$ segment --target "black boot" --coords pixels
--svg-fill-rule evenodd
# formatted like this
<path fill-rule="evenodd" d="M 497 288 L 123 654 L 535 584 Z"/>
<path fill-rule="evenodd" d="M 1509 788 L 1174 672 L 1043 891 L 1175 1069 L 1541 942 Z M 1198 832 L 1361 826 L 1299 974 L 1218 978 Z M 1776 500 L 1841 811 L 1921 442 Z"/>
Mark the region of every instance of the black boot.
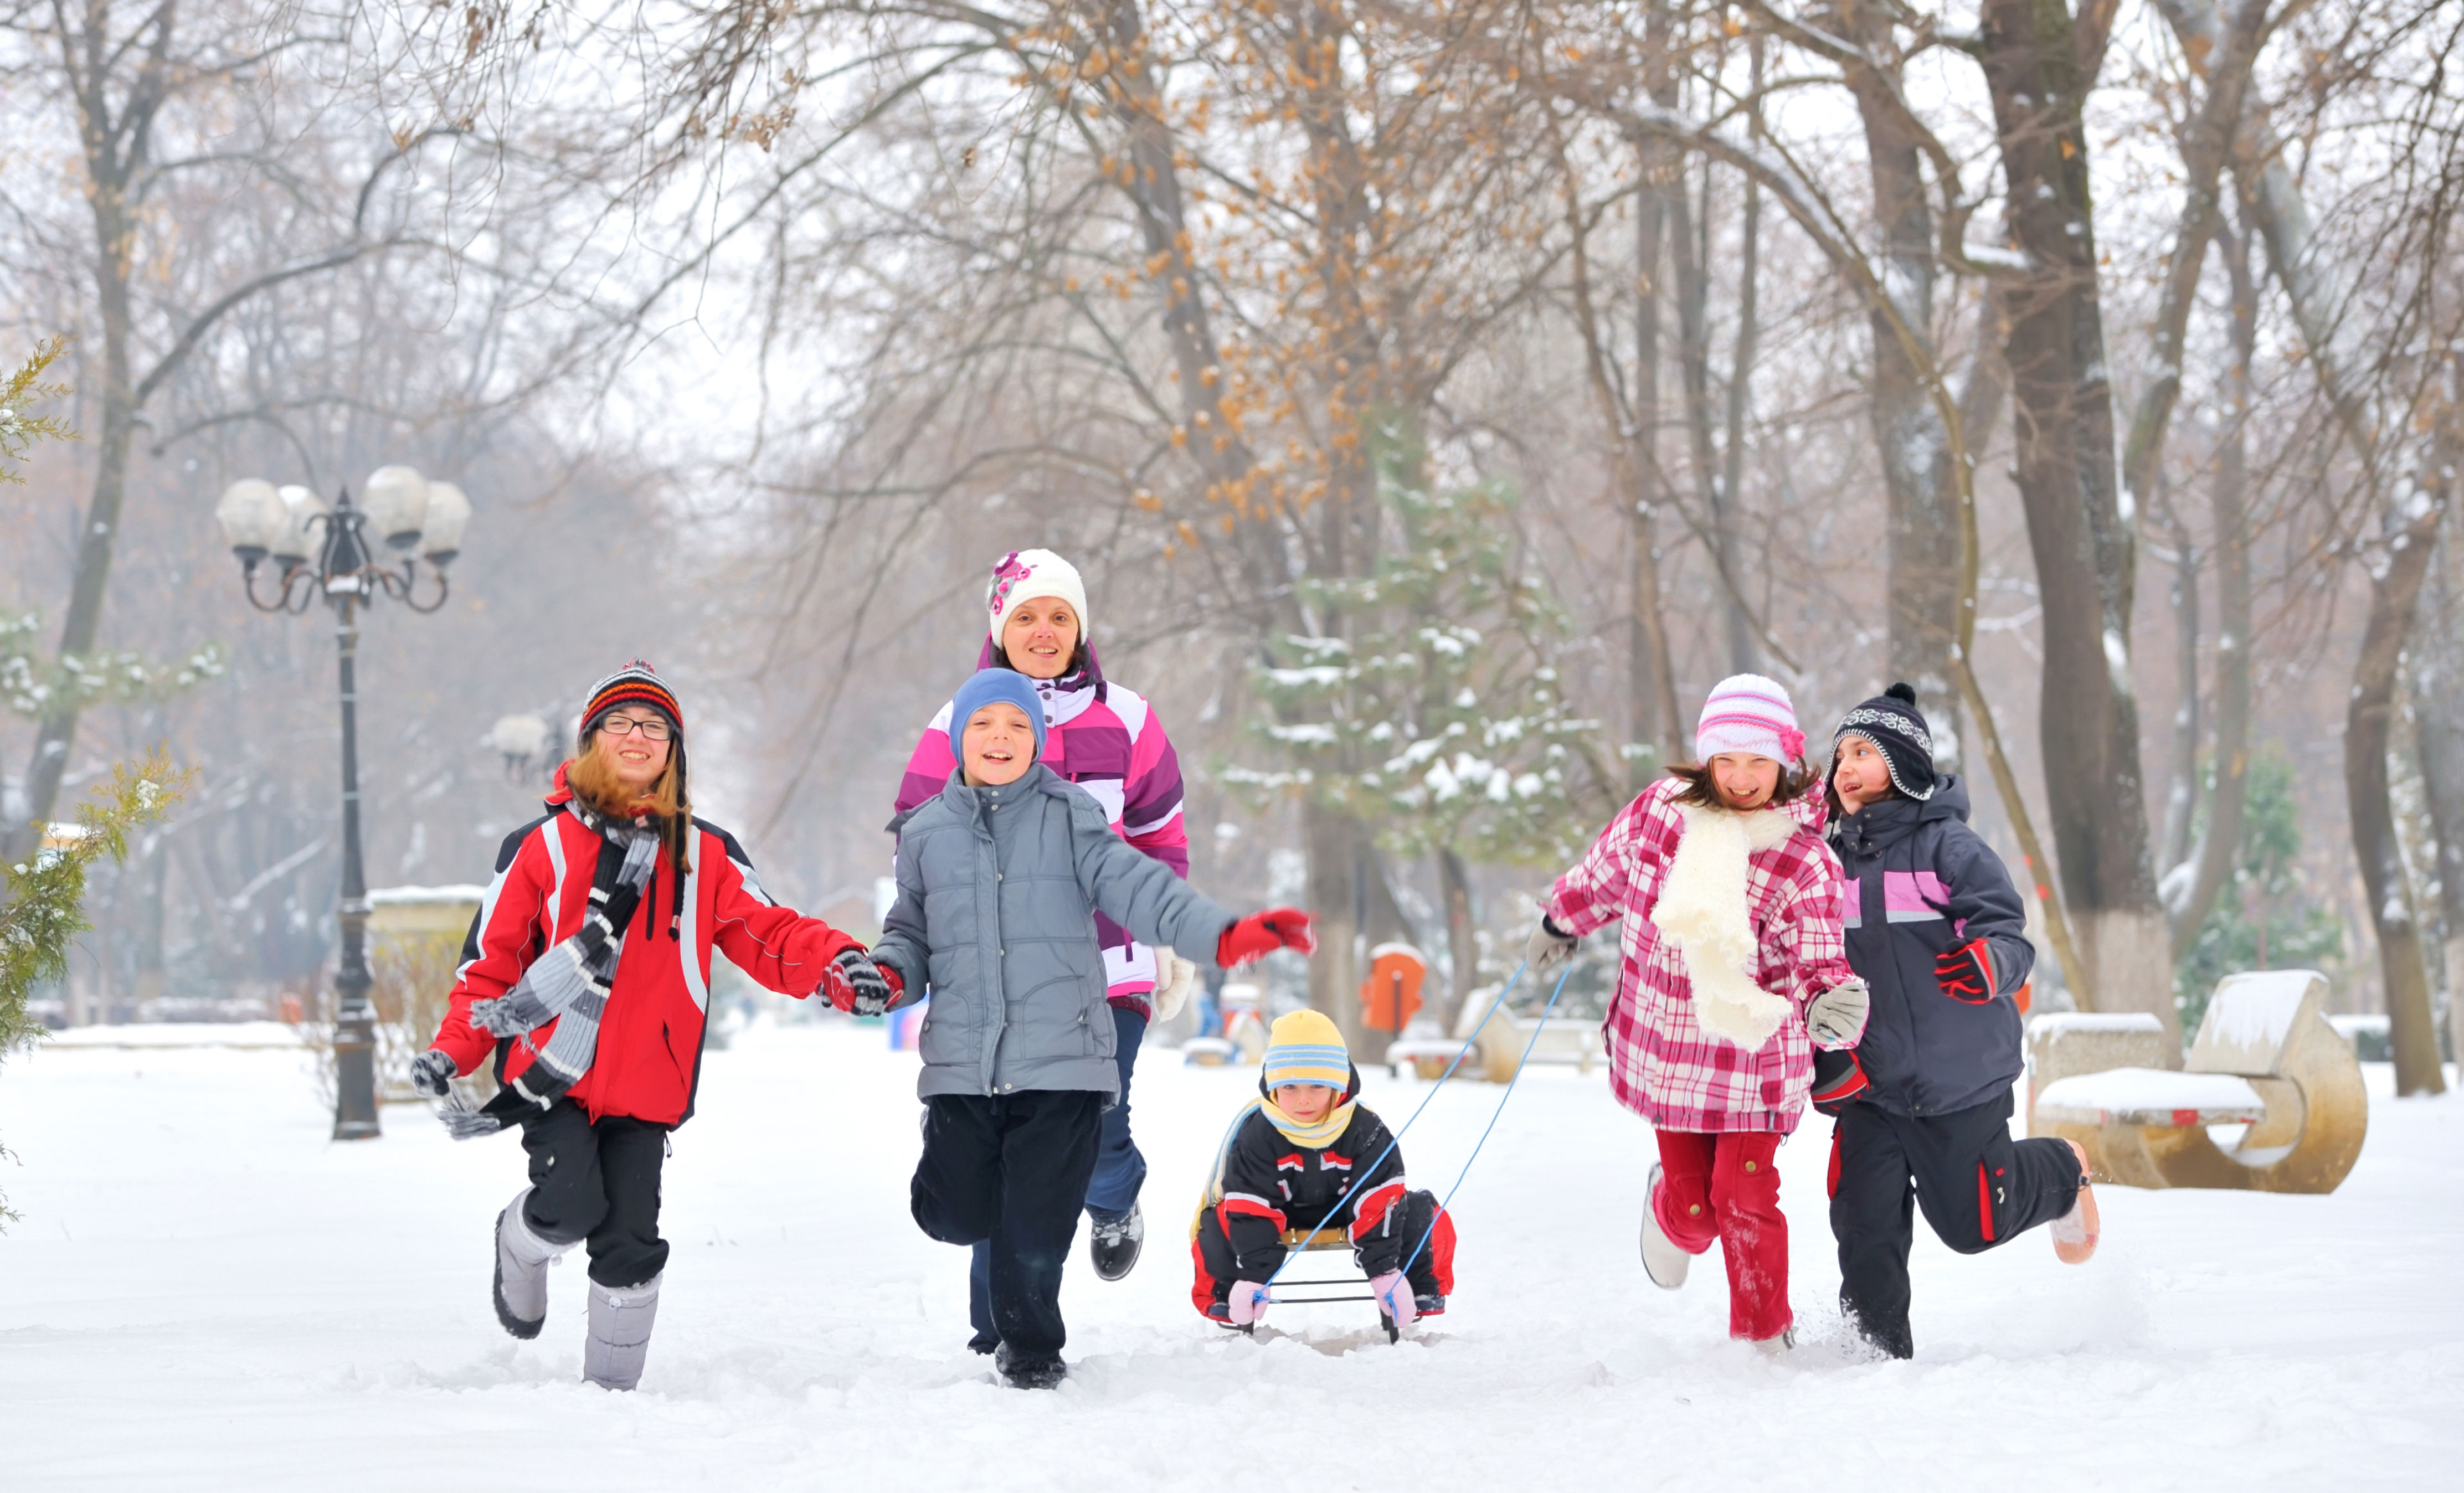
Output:
<path fill-rule="evenodd" d="M 995 1351 L 995 1365 L 1002 1379 L 1012 1387 L 1023 1389 L 1055 1389 L 1067 1374 L 1066 1365 L 1058 1353 L 1031 1353 L 1015 1350 L 1004 1342 Z"/>
<path fill-rule="evenodd" d="M 1103 1215 L 1090 1211 L 1089 1252 L 1092 1266 L 1100 1279 L 1110 1282 L 1123 1279 L 1133 1270 L 1141 1253 L 1144 1231 L 1142 1211 L 1134 1202 L 1130 1212 L 1120 1215 Z"/>

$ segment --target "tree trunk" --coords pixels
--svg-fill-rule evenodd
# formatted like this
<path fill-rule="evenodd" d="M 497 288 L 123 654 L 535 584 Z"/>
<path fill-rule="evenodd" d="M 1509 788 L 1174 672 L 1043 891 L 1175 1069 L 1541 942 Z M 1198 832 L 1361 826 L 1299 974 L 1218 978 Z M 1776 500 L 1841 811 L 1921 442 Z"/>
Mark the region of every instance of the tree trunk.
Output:
<path fill-rule="evenodd" d="M 2232 359 L 2227 377 L 2228 422 L 2210 484 L 2211 543 L 2217 569 L 2218 633 L 2214 670 L 2213 777 L 2202 836 L 2187 861 L 2167 873 L 2174 889 L 2166 899 L 2173 955 L 2177 962 L 2205 924 L 2238 860 L 2246 809 L 2253 704 L 2252 611 L 2246 424 L 2250 407 L 2250 372 L 2255 356 L 2257 295 L 2247 234 L 2220 231 L 2217 237 L 2232 282 Z"/>
<path fill-rule="evenodd" d="M 2443 1092 L 2423 937 L 2390 801 L 2388 757 L 2393 694 L 2402 654 L 2434 548 L 2437 510 L 2431 516 L 2388 535 L 2392 546 L 2382 575 L 2373 577 L 2365 636 L 2355 670 L 2345 726 L 2344 779 L 2356 857 L 2363 876 L 2379 944 L 2398 1095 Z"/>
<path fill-rule="evenodd" d="M 1892 676 L 1915 686 L 1921 708 L 1956 741 L 1959 705 L 1949 661 L 1957 625 L 1961 537 L 1943 418 L 1890 318 L 1876 308 L 1868 313 L 1873 359 L 1869 410 L 1889 505 L 1886 596 L 1889 667 Z M 1939 362 L 1931 343 L 1935 302 L 1936 230 L 1922 166 L 1917 126 L 1899 103 L 1897 72 L 1851 60 L 1845 74 L 1862 121 L 1875 210 L 1882 233 L 1883 287 L 1903 325 L 1920 340 L 1927 360 Z M 1891 56 L 1892 17 L 1881 8 L 1859 4 L 1835 10 L 1835 23 L 1860 43 L 1864 57 L 1880 64 Z M 1970 428 L 1966 436 L 1971 454 L 1982 445 L 1980 432 Z"/>
<path fill-rule="evenodd" d="M 2059 0 L 1987 0 L 1983 10 L 1983 56 L 2008 188 L 2011 232 L 2034 269 L 2003 287 L 2015 433 L 2014 473 L 2027 517 L 2042 605 L 2045 656 L 2040 695 L 2040 737 L 2060 881 L 2088 974 L 2094 1009 L 2154 1013 L 2178 1039 L 2165 922 L 2155 892 L 2129 649 L 2133 577 L 2129 527 L 2115 488 L 2113 419 L 2101 327 L 2082 101 L 2091 79 L 2079 66 L 2080 38 Z"/>
<path fill-rule="evenodd" d="M 1699 213 L 1689 198 L 1682 169 L 1668 197 L 1669 241 L 1674 250 L 1680 334 L 1679 358 L 1696 499 L 1707 518 L 1709 555 L 1715 573 L 1713 594 L 1728 672 L 1750 672 L 1761 667 L 1740 593 L 1741 576 L 1732 503 L 1721 492 L 1709 373 L 1708 278 L 1705 266 L 1715 169 L 1705 163 Z"/>
<path fill-rule="evenodd" d="M 1305 801 L 1304 821 L 1309 909 L 1319 948 L 1309 961 L 1310 1004 L 1332 1020 L 1356 1056 L 1370 1035 L 1362 1024 L 1357 990 L 1364 971 L 1360 946 L 1362 901 L 1361 881 L 1367 834 L 1354 816 L 1313 797 Z"/>
<path fill-rule="evenodd" d="M 2419 763 L 2436 845 L 2439 901 L 2444 936 L 2442 962 L 2447 1002 L 2450 1059 L 2464 1065 L 2464 584 L 2459 584 L 2453 517 L 2452 514 L 2436 549 L 2424 600 L 2429 608 L 2413 654 L 2412 704 L 2415 713 Z"/>
<path fill-rule="evenodd" d="M 1597 387 L 1626 447 L 1631 493 L 1628 532 L 1630 579 L 1629 716 L 1634 743 L 1650 743 L 1660 755 L 1657 765 L 1636 757 L 1632 761 L 1628 787 L 1638 794 L 1661 768 L 1685 757 L 1683 724 L 1675 691 L 1675 669 L 1658 568 L 1657 505 L 1666 497 L 1659 450 L 1661 309 L 1666 282 L 1661 271 L 1672 199 L 1683 195 L 1683 156 L 1671 143 L 1654 140 L 1638 143 L 1642 181 L 1637 195 L 1636 343 L 1631 409 L 1618 410 L 1614 390 L 1602 377 Z M 1670 0 L 1655 0 L 1645 22 L 1649 97 L 1673 106 L 1678 91 L 1673 62 L 1674 22 Z"/>
<path fill-rule="evenodd" d="M 1448 998 L 1440 1012 L 1441 1032 L 1452 1034 L 1463 1011 L 1478 982 L 1477 925 L 1467 866 L 1450 847 L 1438 853 L 1441 888 L 1447 931 L 1450 975 Z"/>

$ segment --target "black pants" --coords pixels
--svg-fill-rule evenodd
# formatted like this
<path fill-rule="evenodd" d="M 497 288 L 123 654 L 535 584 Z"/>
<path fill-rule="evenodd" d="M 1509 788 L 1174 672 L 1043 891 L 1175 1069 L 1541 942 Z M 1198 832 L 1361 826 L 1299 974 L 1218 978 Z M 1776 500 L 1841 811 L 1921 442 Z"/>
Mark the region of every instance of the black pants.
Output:
<path fill-rule="evenodd" d="M 1124 1217 L 1134 1207 L 1147 1174 L 1147 1164 L 1131 1135 L 1129 1099 L 1134 1063 L 1144 1038 L 1149 1019 L 1135 1012 L 1116 1006 L 1111 1008 L 1116 1031 L 1116 1062 L 1120 1084 L 1118 1101 L 1103 1112 L 1099 1125 L 1097 1155 L 1087 1191 L 1087 1210 L 1091 1218 L 1100 1214 Z M 969 1346 L 979 1351 L 991 1352 L 1001 1340 L 990 1305 L 990 1245 L 986 1243 L 974 1246 L 970 1263 L 970 1321 L 975 1333 Z"/>
<path fill-rule="evenodd" d="M 1437 1227 L 1440 1211 L 1438 1197 L 1426 1189 L 1407 1193 L 1399 1205 L 1401 1252 L 1396 1262 L 1406 1265 L 1406 1276 L 1415 1298 L 1442 1297 L 1452 1294 L 1454 1237 L 1451 1221 Z M 1228 1300 L 1230 1288 L 1241 1276 L 1237 1257 L 1216 1209 L 1206 1207 L 1199 1215 L 1193 1251 L 1196 1273 L 1192 1298 L 1199 1312 L 1220 1319 L 1219 1308 Z M 1290 1264 L 1298 1279 L 1321 1279 L 1305 1261 Z M 1342 1228 L 1330 1228 L 1321 1239 L 1342 1239 Z M 1307 1231 L 1309 1222 L 1295 1219 L 1291 1226 Z M 1354 1264 L 1367 1271 L 1354 1249 Z"/>
<path fill-rule="evenodd" d="M 521 1123 L 532 1191 L 524 1208 L 524 1219 L 541 1239 L 561 1244 L 585 1240 L 590 1279 L 612 1288 L 638 1285 L 662 1272 L 671 1247 L 657 1233 L 668 1127 L 629 1117 L 605 1116 L 594 1124 L 578 1105 L 561 1099 L 547 1111 Z"/>
<path fill-rule="evenodd" d="M 1959 1111 L 1918 1119 L 1892 1114 L 1867 1103 L 1851 1104 L 1835 1123 L 1830 1216 L 1839 1251 L 1842 1311 L 1868 1342 L 1898 1358 L 1914 1355 L 1908 1317 L 1911 1291 L 1907 1266 L 1917 1205 L 1942 1241 L 1962 1254 L 1981 1253 L 2070 1212 L 2083 1177 L 2069 1143 L 2054 1138 L 2013 1139 L 2008 1131 L 2014 1099 L 2007 1092 L 1993 1101 Z"/>
<path fill-rule="evenodd" d="M 998 1340 L 1021 1354 L 1058 1353 L 1067 1337 L 1057 1300 L 1061 1279 L 1096 1158 L 1099 1121 L 1106 1095 L 1085 1090 L 1032 1090 L 998 1096 L 938 1095 L 928 1100 L 923 1153 L 911 1185 L 912 1213 L 925 1235 L 940 1241 L 968 1246 L 988 1241 L 990 1325 Z"/>

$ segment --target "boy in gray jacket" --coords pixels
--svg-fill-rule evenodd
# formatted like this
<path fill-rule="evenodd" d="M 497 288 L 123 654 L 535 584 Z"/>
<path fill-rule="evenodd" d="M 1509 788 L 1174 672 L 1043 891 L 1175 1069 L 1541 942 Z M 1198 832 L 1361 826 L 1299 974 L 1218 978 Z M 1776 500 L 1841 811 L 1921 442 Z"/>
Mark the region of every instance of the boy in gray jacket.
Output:
<path fill-rule="evenodd" d="M 1027 677 L 997 667 L 977 672 L 956 694 L 950 728 L 958 769 L 939 794 L 897 817 L 896 898 L 872 958 L 895 976 L 901 1004 L 932 995 L 919 1038 L 925 1147 L 911 1187 L 912 1213 L 929 1238 L 964 1246 L 991 1242 L 991 1300 L 1001 1376 L 1018 1387 L 1050 1387 L 1064 1375 L 1058 1287 L 1097 1152 L 1099 1115 L 1118 1095 L 1113 1029 L 1093 913 L 1100 911 L 1137 938 L 1229 968 L 1286 947 L 1313 952 L 1307 913 L 1283 908 L 1238 920 L 1113 833 L 1097 801 L 1041 763 L 1046 722 Z"/>

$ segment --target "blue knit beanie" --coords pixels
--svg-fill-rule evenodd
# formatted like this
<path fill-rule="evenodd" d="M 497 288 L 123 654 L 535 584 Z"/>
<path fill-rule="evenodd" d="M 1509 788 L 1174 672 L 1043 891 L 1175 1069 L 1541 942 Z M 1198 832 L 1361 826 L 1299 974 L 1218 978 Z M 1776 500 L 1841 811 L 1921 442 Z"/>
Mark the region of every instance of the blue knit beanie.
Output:
<path fill-rule="evenodd" d="M 992 703 L 1011 703 L 1026 715 L 1032 728 L 1038 761 L 1045 754 L 1047 729 L 1043 706 L 1028 676 L 1004 668 L 982 669 L 960 686 L 954 698 L 948 731 L 953 756 L 963 764 L 964 731 L 974 713 Z"/>

